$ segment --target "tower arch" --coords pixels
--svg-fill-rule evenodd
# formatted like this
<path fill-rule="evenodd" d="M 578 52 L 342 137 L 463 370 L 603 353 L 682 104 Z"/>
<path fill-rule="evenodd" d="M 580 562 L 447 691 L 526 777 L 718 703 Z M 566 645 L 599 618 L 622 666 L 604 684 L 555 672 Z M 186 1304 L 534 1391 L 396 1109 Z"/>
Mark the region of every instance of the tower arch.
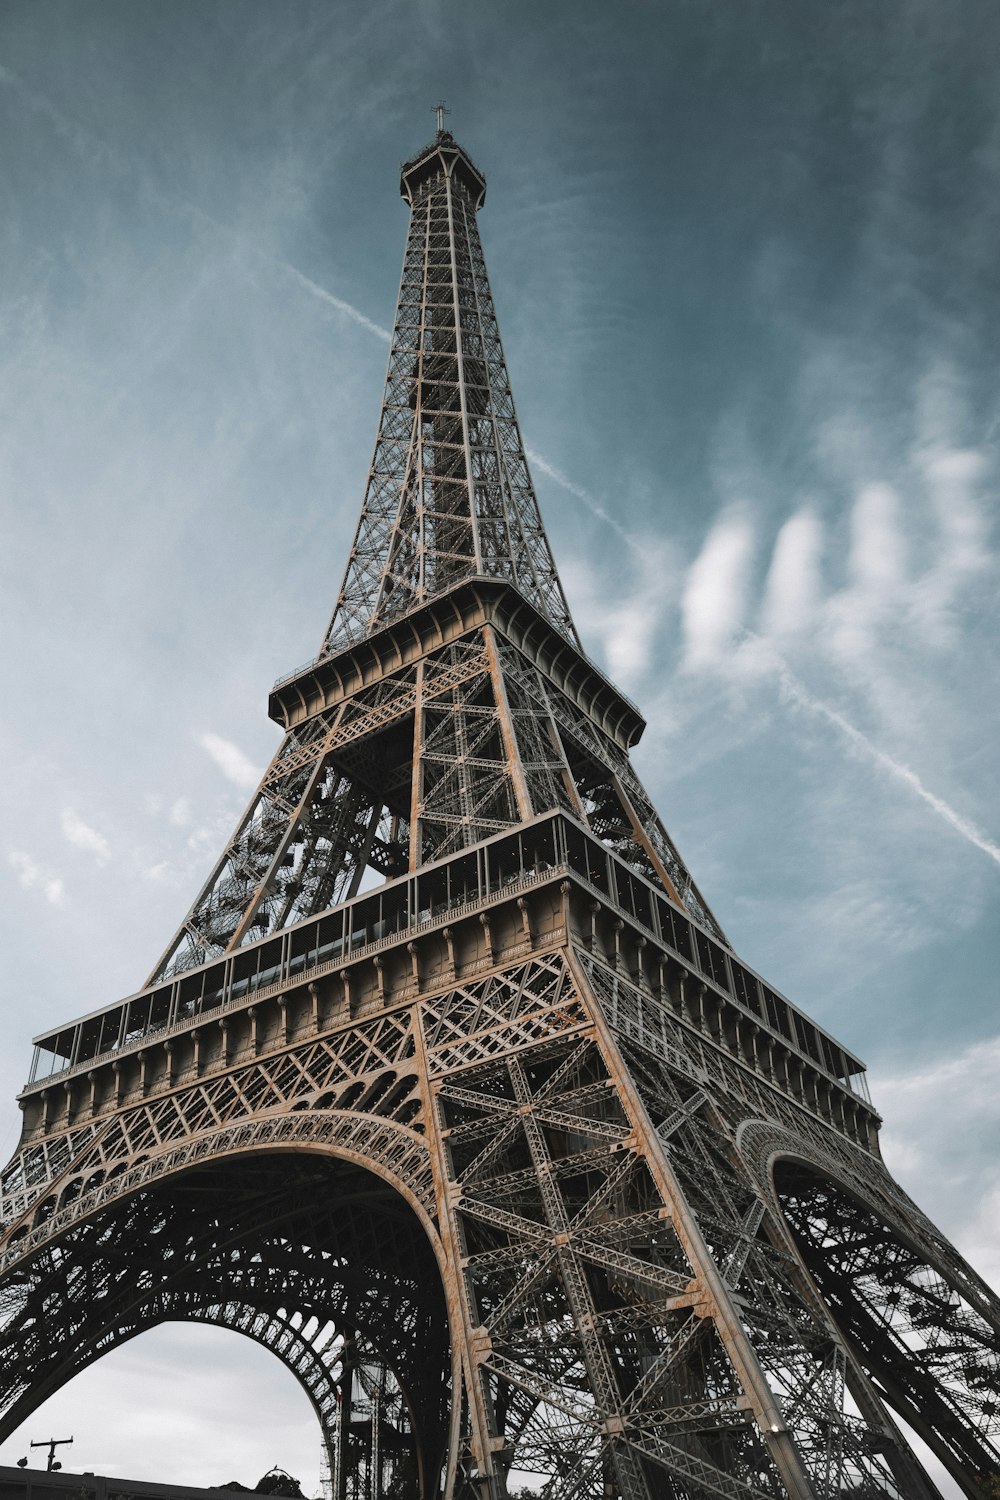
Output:
<path fill-rule="evenodd" d="M 813 1289 L 844 1340 L 855 1368 L 855 1392 L 862 1401 L 870 1392 L 921 1437 L 967 1496 L 980 1500 L 1000 1466 L 1000 1310 L 989 1289 L 889 1174 L 880 1158 L 822 1134 L 749 1119 L 738 1130 L 739 1146 L 766 1197 L 775 1207 L 786 1238 Z M 859 1372 L 868 1390 L 857 1390 Z"/>
<path fill-rule="evenodd" d="M 313 1403 L 332 1462 L 337 1462 L 338 1438 L 347 1432 L 340 1408 L 352 1398 L 348 1367 L 366 1361 L 396 1393 L 407 1441 L 384 1455 L 413 1494 L 433 1495 L 449 1448 L 451 1349 L 449 1311 L 434 1228 L 410 1188 L 328 1146 L 226 1149 L 225 1139 L 215 1142 L 219 1154 L 145 1178 L 49 1237 L 7 1282 L 6 1320 L 0 1334 L 0 1357 L 5 1371 L 0 1439 L 9 1435 L 49 1396 L 103 1355 L 167 1320 L 211 1323 L 244 1334 L 270 1349 L 292 1372 Z M 345 1359 L 345 1344 L 358 1358 Z"/>

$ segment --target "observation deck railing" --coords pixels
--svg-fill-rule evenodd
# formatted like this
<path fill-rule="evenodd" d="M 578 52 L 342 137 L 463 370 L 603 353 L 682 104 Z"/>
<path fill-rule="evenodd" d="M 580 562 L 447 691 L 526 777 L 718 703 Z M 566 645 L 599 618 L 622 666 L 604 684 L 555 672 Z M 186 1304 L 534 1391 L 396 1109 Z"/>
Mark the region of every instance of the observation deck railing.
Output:
<path fill-rule="evenodd" d="M 27 1092 L 50 1086 L 241 1009 L 351 966 L 552 880 L 570 877 L 594 898 L 613 909 L 777 1043 L 870 1106 L 863 1064 L 821 1027 L 744 965 L 708 932 L 569 814 L 555 811 L 353 898 L 350 902 L 168 978 L 124 1000 L 38 1037 Z"/>

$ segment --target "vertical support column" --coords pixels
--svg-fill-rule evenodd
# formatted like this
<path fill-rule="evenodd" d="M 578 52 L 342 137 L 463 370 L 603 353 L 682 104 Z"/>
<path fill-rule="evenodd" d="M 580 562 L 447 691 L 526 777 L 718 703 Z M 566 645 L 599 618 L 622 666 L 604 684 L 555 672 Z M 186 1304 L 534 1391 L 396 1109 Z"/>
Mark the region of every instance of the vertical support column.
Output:
<path fill-rule="evenodd" d="M 452 172 L 447 170 L 445 180 L 451 264 L 453 312 L 459 404 L 469 509 L 472 534 L 474 569 L 476 573 L 483 573 L 483 564 L 471 447 L 467 388 L 466 384 L 456 249 L 455 212 Z"/>
<path fill-rule="evenodd" d="M 456 1425 L 463 1407 L 457 1381 L 462 1377 L 468 1401 L 471 1453 L 483 1482 L 483 1500 L 506 1500 L 506 1486 L 494 1463 L 492 1439 L 497 1434 L 487 1390 L 479 1369 L 477 1354 L 488 1352 L 489 1339 L 476 1318 L 461 1269 L 465 1250 L 453 1206 L 460 1190 L 452 1180 L 437 1090 L 430 1074 L 423 1031 L 421 1008 L 413 1007 L 413 1031 L 417 1071 L 424 1108 L 437 1204 L 437 1220 L 447 1263 L 445 1286 L 453 1353 L 452 1430 L 444 1500 L 455 1500 L 457 1470 L 463 1456 L 460 1450 L 461 1434 Z"/>
<path fill-rule="evenodd" d="M 414 715 L 410 815 L 410 851 L 409 868 L 411 873 L 417 870 L 422 862 L 423 755 L 424 733 L 424 686 L 425 666 L 422 660 L 417 667 L 416 696 Z"/>
<path fill-rule="evenodd" d="M 591 1019 L 604 1060 L 637 1137 L 651 1173 L 671 1214 L 674 1230 L 706 1296 L 719 1338 L 735 1371 L 790 1500 L 817 1500 L 815 1491 L 758 1358 L 747 1335 L 729 1289 L 711 1253 L 662 1144 L 654 1128 L 630 1072 L 622 1059 L 614 1036 L 598 1004 L 591 1003 Z M 570 950 L 568 958 L 577 983 L 584 996 L 592 993 L 586 976 Z"/>
<path fill-rule="evenodd" d="M 333 1500 L 348 1500 L 348 1460 L 354 1373 L 354 1330 L 345 1328 L 341 1359 L 342 1369 L 340 1381 L 341 1396 L 336 1433 L 335 1458 L 335 1471 L 333 1477 Z"/>
<path fill-rule="evenodd" d="M 485 625 L 482 630 L 489 663 L 495 701 L 499 710 L 500 728 L 509 774 L 513 784 L 519 815 L 522 821 L 528 821 L 535 815 L 514 728 L 513 721 L 496 644 L 495 634 L 492 625 Z"/>

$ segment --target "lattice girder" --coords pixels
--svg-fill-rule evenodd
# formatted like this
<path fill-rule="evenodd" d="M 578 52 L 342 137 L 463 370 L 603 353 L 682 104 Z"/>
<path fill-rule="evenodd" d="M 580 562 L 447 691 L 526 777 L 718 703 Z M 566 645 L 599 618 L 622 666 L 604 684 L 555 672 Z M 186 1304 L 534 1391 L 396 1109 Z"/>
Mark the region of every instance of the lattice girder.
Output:
<path fill-rule="evenodd" d="M 149 981 L 177 973 L 278 931 L 357 894 L 367 870 L 384 878 L 441 859 L 552 809 L 569 811 L 718 937 L 723 937 L 630 764 L 626 745 L 597 715 L 608 718 L 596 670 L 564 642 L 562 671 L 545 670 L 551 631 L 536 615 L 534 638 L 514 632 L 510 600 L 482 599 L 464 610 L 465 631 L 446 641 L 437 619 L 419 614 L 406 623 L 422 644 L 403 665 L 394 651 L 390 670 L 365 669 L 362 684 L 341 690 L 342 667 L 331 692 L 312 692 L 274 757 L 231 840 Z M 275 714 L 288 724 L 296 684 L 288 683 Z M 596 679 L 581 692 L 580 677 Z"/>
<path fill-rule="evenodd" d="M 475 574 L 510 579 L 572 641 L 576 636 L 541 521 L 518 426 L 476 222 L 485 187 L 461 148 L 441 138 L 404 170 L 403 189 L 412 210 L 378 435 L 362 513 L 324 649 L 332 652 L 464 577 Z"/>
<path fill-rule="evenodd" d="M 832 1500 L 850 1486 L 910 1500 L 936 1493 L 907 1455 L 854 1349 L 846 1347 L 814 1289 L 745 1139 L 757 1107 L 771 1099 L 769 1131 L 794 1138 L 799 1157 L 825 1166 L 818 1140 L 891 1196 L 893 1186 L 876 1159 L 745 1073 L 744 1104 L 733 1090 L 720 1093 L 677 1025 L 668 1057 L 659 1028 L 616 1028 L 630 993 L 650 1012 L 657 1002 L 589 950 L 574 948 L 565 927 L 523 957 L 420 992 L 406 1005 L 318 1024 L 313 1035 L 271 1033 L 270 1050 L 237 1066 L 234 1058 L 191 1059 L 167 1087 L 162 1073 L 146 1099 L 105 1109 L 106 1124 L 8 1232 L 0 1268 L 11 1295 L 6 1318 L 15 1367 L 34 1391 L 61 1375 L 46 1376 L 45 1351 L 15 1344 L 25 1318 L 24 1291 L 56 1308 L 62 1266 L 84 1263 L 74 1238 L 103 1223 L 130 1225 L 130 1206 L 161 1198 L 189 1172 L 222 1168 L 231 1151 L 314 1150 L 372 1165 L 405 1188 L 433 1228 L 453 1339 L 461 1328 L 463 1400 L 453 1395 L 452 1493 L 468 1452 L 501 1496 L 505 1472 L 542 1474 L 550 1497 L 805 1496 Z M 395 1280 L 392 1258 L 379 1262 L 378 1233 L 355 1233 L 357 1297 Z M 82 1286 L 105 1326 L 132 1326 L 108 1303 L 99 1253 Z M 233 1284 L 241 1302 L 268 1312 L 267 1286 Z M 233 1215 L 241 1243 L 257 1244 L 255 1216 L 245 1206 Z M 60 1346 L 72 1350 L 73 1288 L 67 1288 Z M 331 1321 L 363 1327 L 358 1302 L 337 1314 L 327 1293 Z M 91 1358 L 102 1342 L 91 1323 L 78 1335 Z M 440 1343 L 436 1378 L 448 1381 L 451 1361 Z M 178 1244 L 192 1263 L 197 1259 L 178 1219 Z M 846 1387 L 861 1394 L 862 1417 L 846 1404 Z M 316 1305 L 305 1298 L 293 1308 L 306 1317 Z"/>

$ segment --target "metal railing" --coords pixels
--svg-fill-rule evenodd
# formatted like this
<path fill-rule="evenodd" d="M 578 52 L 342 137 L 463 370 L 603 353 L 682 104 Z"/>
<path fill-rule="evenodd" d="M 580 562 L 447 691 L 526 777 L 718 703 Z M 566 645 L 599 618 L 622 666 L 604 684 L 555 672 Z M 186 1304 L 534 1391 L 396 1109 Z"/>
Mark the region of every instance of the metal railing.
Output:
<path fill-rule="evenodd" d="M 564 863 L 547 866 L 493 886 L 489 892 L 468 900 L 442 904 L 426 916 L 362 945 L 345 949 L 332 959 L 286 973 L 268 984 L 255 986 L 251 982 L 246 990 L 205 1008 L 148 1028 L 139 1035 L 113 1045 L 80 1061 L 31 1080 L 23 1090 L 36 1092 L 87 1073 L 95 1068 L 141 1052 L 150 1045 L 195 1030 L 210 1021 L 342 970 L 386 950 L 413 940 L 429 930 L 442 926 L 553 879 L 575 873 Z M 357 1015 L 381 1007 L 376 1005 L 359 1009 Z"/>

